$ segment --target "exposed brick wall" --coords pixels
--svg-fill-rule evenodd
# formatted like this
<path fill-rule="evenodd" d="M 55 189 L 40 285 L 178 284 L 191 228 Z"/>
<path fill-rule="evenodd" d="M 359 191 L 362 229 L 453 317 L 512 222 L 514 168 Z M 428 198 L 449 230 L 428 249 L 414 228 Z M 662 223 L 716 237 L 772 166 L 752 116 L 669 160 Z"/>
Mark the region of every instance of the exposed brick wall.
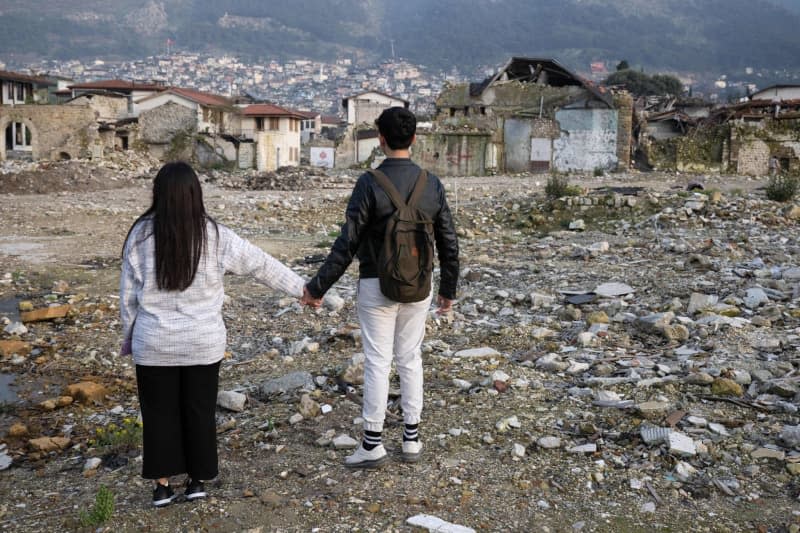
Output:
<path fill-rule="evenodd" d="M 631 161 L 632 132 L 633 124 L 633 107 L 634 101 L 631 95 L 627 93 L 621 93 L 614 96 L 614 101 L 618 111 L 617 151 L 618 165 L 620 169 L 626 169 L 630 167 Z"/>
<path fill-rule="evenodd" d="M 770 155 L 770 149 L 766 142 L 758 139 L 747 141 L 742 141 L 739 147 L 738 156 L 737 172 L 740 174 L 753 175 L 763 175 L 767 174 Z"/>
<path fill-rule="evenodd" d="M 24 123 L 32 132 L 31 146 L 33 160 L 58 160 L 65 156 L 72 159 L 79 158 L 96 157 L 102 155 L 102 144 L 99 137 L 94 111 L 87 106 L 73 105 L 20 105 L 12 107 L 0 105 L 0 157 L 3 161 L 6 157 L 5 135 L 7 126 L 12 122 Z"/>

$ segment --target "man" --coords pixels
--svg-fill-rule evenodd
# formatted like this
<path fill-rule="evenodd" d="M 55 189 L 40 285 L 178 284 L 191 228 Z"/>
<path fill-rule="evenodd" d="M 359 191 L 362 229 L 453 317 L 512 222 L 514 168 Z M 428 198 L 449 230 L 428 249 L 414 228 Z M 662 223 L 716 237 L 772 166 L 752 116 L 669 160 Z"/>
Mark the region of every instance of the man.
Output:
<path fill-rule="evenodd" d="M 396 209 L 388 194 L 368 171 L 361 175 L 354 188 L 346 210 L 346 221 L 326 260 L 315 277 L 307 284 L 303 302 L 318 306 L 326 291 L 341 277 L 356 254 L 359 260 L 359 278 L 357 304 L 365 356 L 363 417 L 364 433 L 361 445 L 345 461 L 345 466 L 353 468 L 375 468 L 387 460 L 387 453 L 381 441 L 387 403 L 391 365 L 394 359 L 400 379 L 404 425 L 402 455 L 404 461 L 414 462 L 419 459 L 422 448 L 418 431 L 423 401 L 423 373 L 421 350 L 427 314 L 433 295 L 432 289 L 421 301 L 402 303 L 388 299 L 381 291 L 375 254 L 384 243 L 387 224 Z M 433 222 L 434 239 L 441 271 L 437 302 L 439 314 L 450 312 L 455 297 L 459 269 L 457 240 L 443 185 L 437 177 L 429 175 L 416 206 Z M 377 169 L 386 175 L 401 197 L 408 201 L 422 171 L 410 158 L 410 147 L 415 141 L 416 117 L 403 107 L 392 107 L 384 111 L 376 121 L 381 149 L 387 157 Z"/>
<path fill-rule="evenodd" d="M 778 160 L 776 156 L 771 156 L 768 163 L 769 173 L 770 176 L 776 176 L 778 172 L 778 169 L 779 165 Z"/>

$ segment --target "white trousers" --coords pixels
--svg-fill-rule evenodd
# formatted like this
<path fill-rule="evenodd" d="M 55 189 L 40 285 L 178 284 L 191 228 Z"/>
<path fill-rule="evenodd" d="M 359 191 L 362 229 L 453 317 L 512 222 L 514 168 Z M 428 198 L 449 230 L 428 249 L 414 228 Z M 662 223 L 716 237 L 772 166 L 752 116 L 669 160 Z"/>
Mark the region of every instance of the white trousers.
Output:
<path fill-rule="evenodd" d="M 401 403 L 405 424 L 419 424 L 423 404 L 423 370 L 421 354 L 421 345 L 424 337 L 426 320 L 432 297 L 432 293 L 423 301 L 411 303 L 398 303 L 387 298 L 381 293 L 377 277 L 359 280 L 358 301 L 358 314 L 365 357 L 364 374 L 364 401 L 362 415 L 364 419 L 364 430 L 382 432 L 388 399 L 390 371 L 393 359 L 400 379 Z"/>

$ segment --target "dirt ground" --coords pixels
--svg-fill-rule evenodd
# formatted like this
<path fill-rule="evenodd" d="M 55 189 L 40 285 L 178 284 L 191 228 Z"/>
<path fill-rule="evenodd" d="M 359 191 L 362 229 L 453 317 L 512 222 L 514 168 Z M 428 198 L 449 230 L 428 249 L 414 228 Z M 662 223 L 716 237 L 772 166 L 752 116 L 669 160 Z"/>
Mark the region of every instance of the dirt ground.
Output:
<path fill-rule="evenodd" d="M 409 466 L 397 460 L 402 427 L 390 422 L 383 438 L 393 460 L 380 471 L 352 472 L 341 466 L 347 452 L 319 442 L 324 436 L 347 434 L 358 439 L 360 407 L 337 388 L 334 381 L 360 347 L 347 328 L 357 323 L 354 305 L 355 266 L 335 287 L 346 303 L 340 312 L 302 310 L 285 297 L 244 278 L 226 277 L 225 319 L 229 330 L 229 352 L 221 367 L 221 389 L 248 393 L 248 405 L 241 414 L 218 409 L 221 476 L 208 484 L 210 498 L 200 502 L 181 502 L 157 511 L 150 507 L 150 483 L 139 477 L 141 457 L 137 447 L 93 447 L 97 428 L 138 414 L 132 362 L 116 355 L 120 339 L 116 303 L 120 248 L 130 224 L 149 204 L 150 179 L 64 165 L 0 177 L 0 311 L 13 318 L 15 304 L 28 299 L 36 307 L 71 301 L 75 312 L 62 320 L 29 324 L 25 339 L 38 351 L 21 363 L 0 362 L 0 375 L 13 376 L 16 402 L 0 404 L 0 435 L 15 462 L 0 474 L 0 529 L 11 531 L 94 530 L 79 523 L 80 512 L 90 510 L 100 486 L 110 487 L 116 501 L 113 515 L 100 531 L 411 531 L 407 518 L 424 513 L 481 531 L 592 531 L 615 532 L 684 531 L 789 531 L 800 522 L 800 482 L 781 473 L 781 466 L 765 463 L 754 477 L 743 475 L 738 442 L 720 442 L 717 455 L 692 459 L 696 467 L 726 471 L 746 487 L 733 495 L 678 481 L 671 473 L 678 459 L 646 448 L 638 440 L 636 416 L 584 405 L 566 393 L 573 379 L 520 364 L 520 354 L 539 348 L 526 324 L 497 327 L 484 316 L 429 320 L 425 361 L 426 399 L 422 437 L 426 445 L 422 462 Z M 575 244 L 606 239 L 621 259 L 602 264 L 569 262 L 573 274 L 535 266 L 544 235 L 497 222 L 496 209 L 541 195 L 547 177 L 527 175 L 445 179 L 457 225 L 472 232 L 461 240 L 462 267 L 486 273 L 482 282 L 464 286 L 464 301 L 492 301 L 498 290 L 515 282 L 523 293 L 548 285 L 548 276 L 569 276 L 576 285 L 605 271 L 633 282 L 643 267 L 625 261 L 624 250 L 644 246 L 632 236 L 594 230 L 575 236 Z M 298 191 L 236 190 L 206 182 L 204 192 L 207 210 L 216 218 L 309 278 L 336 234 L 349 191 L 341 186 Z M 570 179 L 584 187 L 638 187 L 667 194 L 699 179 L 724 195 L 757 196 L 764 181 L 740 177 L 626 174 Z M 287 421 L 298 409 L 299 395 L 260 397 L 259 384 L 295 371 L 307 371 L 326 380 L 312 395 L 316 402 L 332 406 L 331 413 L 292 424 Z M 696 390 L 670 386 L 653 394 L 675 398 L 677 407 L 760 429 L 760 413 L 730 403 L 700 404 Z M 111 391 L 102 403 L 42 410 L 41 401 L 59 396 L 65 385 L 88 379 L 104 384 Z M 536 447 L 537 437 L 558 431 L 563 439 L 579 441 L 572 424 L 592 423 L 601 451 L 585 454 Z M 532 385 L 497 393 L 490 384 L 465 391 L 453 386 L 454 377 L 480 384 L 499 369 Z M 25 442 L 39 435 L 69 435 L 69 448 L 47 454 L 32 453 Z M 488 346 L 505 355 L 463 363 L 448 355 L 453 351 Z M 318 349 L 288 355 L 287 347 L 306 338 L 319 343 Z M 495 423 L 513 415 L 521 421 L 520 429 L 498 431 Z M 25 438 L 7 436 L 16 422 L 28 426 Z M 651 345 L 639 351 L 657 359 L 665 348 Z M 85 461 L 100 456 L 103 466 L 84 472 Z M 515 442 L 527 447 L 523 457 L 508 452 Z M 668 268 L 675 260 L 667 257 L 648 268 Z M 633 387 L 630 394 L 639 401 L 652 398 Z M 566 247 L 572 237 L 557 236 Z M 653 501 L 652 512 L 642 506 Z"/>

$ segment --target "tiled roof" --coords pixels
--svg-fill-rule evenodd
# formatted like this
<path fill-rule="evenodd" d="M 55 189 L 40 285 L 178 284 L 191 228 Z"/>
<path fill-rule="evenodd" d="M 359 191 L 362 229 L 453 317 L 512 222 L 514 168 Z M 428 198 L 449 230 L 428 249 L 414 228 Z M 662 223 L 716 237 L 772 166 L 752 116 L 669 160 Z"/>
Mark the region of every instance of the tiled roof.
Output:
<path fill-rule="evenodd" d="M 294 111 L 272 104 L 253 104 L 243 108 L 243 114 L 246 116 L 282 117 L 307 118 L 298 112 Z"/>
<path fill-rule="evenodd" d="M 168 91 L 169 92 L 183 97 L 201 105 L 215 107 L 228 107 L 232 105 L 230 100 L 228 98 L 218 95 L 199 91 L 192 89 L 175 87 L 171 87 Z"/>
<path fill-rule="evenodd" d="M 42 85 L 46 85 L 53 86 L 58 84 L 45 78 L 8 71 L 0 70 L 0 80 L 31 83 Z"/>

